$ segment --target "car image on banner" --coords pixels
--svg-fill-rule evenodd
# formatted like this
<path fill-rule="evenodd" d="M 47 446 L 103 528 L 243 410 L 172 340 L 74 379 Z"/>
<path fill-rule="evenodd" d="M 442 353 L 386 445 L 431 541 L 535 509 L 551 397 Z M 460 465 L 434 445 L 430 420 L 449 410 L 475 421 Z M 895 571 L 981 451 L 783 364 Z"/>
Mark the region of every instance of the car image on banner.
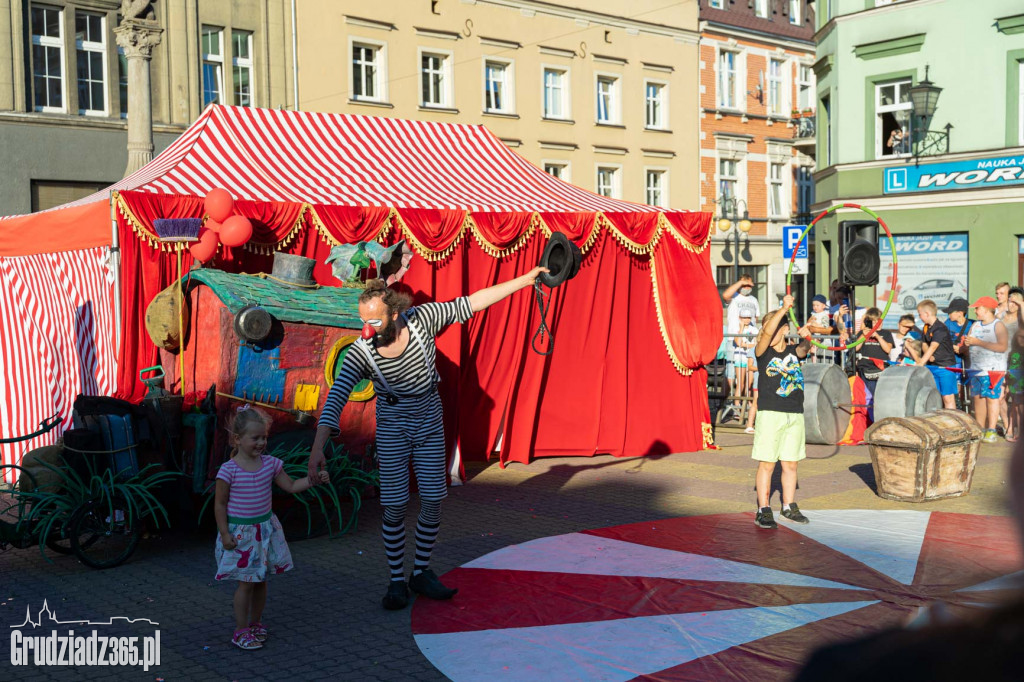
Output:
<path fill-rule="evenodd" d="M 964 232 L 920 235 L 893 235 L 898 257 L 898 280 L 894 300 L 882 327 L 889 329 L 897 328 L 900 316 L 909 313 L 917 317 L 916 307 L 922 300 L 933 300 L 940 309 L 940 318 L 946 318 L 941 310 L 954 298 L 968 298 L 968 235 Z M 876 305 L 884 310 L 892 283 L 892 252 L 888 238 L 879 239 L 879 254 L 881 262 L 879 284 L 876 288 Z"/>

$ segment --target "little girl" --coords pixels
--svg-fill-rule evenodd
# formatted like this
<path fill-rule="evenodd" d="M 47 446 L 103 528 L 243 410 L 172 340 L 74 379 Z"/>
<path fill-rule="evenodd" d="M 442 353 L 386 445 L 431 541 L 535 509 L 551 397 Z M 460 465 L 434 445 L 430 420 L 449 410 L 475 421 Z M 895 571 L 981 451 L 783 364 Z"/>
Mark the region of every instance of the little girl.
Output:
<path fill-rule="evenodd" d="M 298 493 L 311 487 L 309 477 L 293 480 L 283 470 L 283 463 L 280 459 L 262 454 L 267 444 L 269 418 L 257 409 L 245 405 L 238 409 L 229 428 L 233 456 L 222 465 L 217 475 L 214 506 L 219 535 L 215 548 L 217 567 L 216 580 L 232 579 L 240 581 L 234 596 L 234 610 L 236 622 L 232 643 L 243 649 L 260 649 L 267 638 L 267 630 L 261 623 L 262 612 L 266 601 L 268 571 L 279 574 L 292 569 L 292 559 L 279 521 L 271 510 L 273 483 L 288 493 Z M 320 481 L 327 482 L 329 477 L 326 471 L 320 473 Z"/>

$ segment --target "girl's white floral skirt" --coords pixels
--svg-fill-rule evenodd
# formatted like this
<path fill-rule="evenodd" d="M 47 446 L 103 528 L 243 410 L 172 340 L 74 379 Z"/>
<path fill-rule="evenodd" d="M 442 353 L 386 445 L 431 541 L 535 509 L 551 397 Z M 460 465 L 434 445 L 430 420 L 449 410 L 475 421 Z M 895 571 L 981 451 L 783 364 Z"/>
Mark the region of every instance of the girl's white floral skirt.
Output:
<path fill-rule="evenodd" d="M 244 582 L 264 582 L 270 573 L 280 574 L 293 569 L 292 557 L 284 536 L 283 529 L 276 515 L 270 513 L 263 517 L 252 519 L 239 519 L 229 516 L 228 521 L 229 532 L 234 536 L 237 546 L 231 550 L 225 550 L 218 534 L 215 545 L 215 556 L 217 564 L 216 580 L 232 580 Z"/>

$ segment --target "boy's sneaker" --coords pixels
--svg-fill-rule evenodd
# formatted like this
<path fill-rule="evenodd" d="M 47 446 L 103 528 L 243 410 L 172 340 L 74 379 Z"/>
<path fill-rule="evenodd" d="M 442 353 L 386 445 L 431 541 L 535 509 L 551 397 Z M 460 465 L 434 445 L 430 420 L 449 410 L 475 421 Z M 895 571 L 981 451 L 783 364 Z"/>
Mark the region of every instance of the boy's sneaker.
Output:
<path fill-rule="evenodd" d="M 998 435 L 996 430 L 985 430 L 982 440 L 987 443 L 993 443 L 998 442 Z"/>
<path fill-rule="evenodd" d="M 784 507 L 781 511 L 781 516 L 790 521 L 801 524 L 809 524 L 809 519 L 801 513 L 796 503 L 790 504 L 788 509 Z"/>
<path fill-rule="evenodd" d="M 759 528 L 766 529 L 776 529 L 778 526 L 774 519 L 772 511 L 770 507 L 765 507 L 760 509 L 759 509 L 755 517 L 755 523 Z"/>

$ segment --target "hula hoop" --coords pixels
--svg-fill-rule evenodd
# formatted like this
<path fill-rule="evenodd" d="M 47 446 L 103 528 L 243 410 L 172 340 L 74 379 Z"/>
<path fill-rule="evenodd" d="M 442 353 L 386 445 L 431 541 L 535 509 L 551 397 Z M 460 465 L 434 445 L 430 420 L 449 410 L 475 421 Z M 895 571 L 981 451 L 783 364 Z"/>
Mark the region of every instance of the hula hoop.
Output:
<path fill-rule="evenodd" d="M 868 329 L 860 339 L 850 344 L 845 344 L 838 346 L 829 346 L 810 338 L 807 339 L 812 345 L 827 351 L 842 351 L 855 348 L 871 338 L 881 326 L 895 298 L 897 282 L 897 255 L 894 241 L 891 231 L 879 215 L 867 207 L 850 203 L 836 205 L 822 212 L 805 228 L 794 247 L 787 273 L 786 284 L 786 295 L 791 295 L 791 281 L 797 253 L 801 244 L 815 224 L 823 218 L 841 208 L 852 208 L 857 209 L 867 214 L 877 221 L 884 230 L 889 242 L 892 255 L 892 283 L 886 304 L 881 316 L 874 326 Z M 791 307 L 788 312 L 792 324 L 799 328 L 798 322 Z M 851 314 L 855 317 L 855 310 Z"/>

